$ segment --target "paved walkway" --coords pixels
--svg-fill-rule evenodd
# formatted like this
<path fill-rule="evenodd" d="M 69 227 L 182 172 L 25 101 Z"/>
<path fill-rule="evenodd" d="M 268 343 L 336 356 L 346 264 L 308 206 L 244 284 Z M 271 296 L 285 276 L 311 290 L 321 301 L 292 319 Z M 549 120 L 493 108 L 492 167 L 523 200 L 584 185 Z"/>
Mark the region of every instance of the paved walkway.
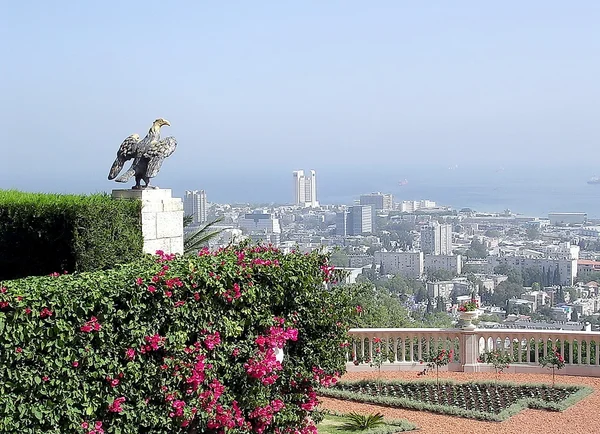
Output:
<path fill-rule="evenodd" d="M 367 404 L 361 404 L 321 397 L 322 407 L 341 412 L 355 411 L 363 413 L 381 412 L 386 417 L 406 419 L 420 427 L 419 434 L 572 434 L 600 434 L 600 378 L 584 377 L 557 376 L 557 383 L 566 384 L 585 385 L 595 388 L 594 392 L 563 412 L 555 412 L 527 409 L 503 422 L 486 422 L 419 411 L 383 407 Z M 509 381 L 519 383 L 551 383 L 551 374 L 501 374 L 501 381 Z M 482 380 L 493 380 L 495 374 L 487 373 L 470 374 L 460 373 L 440 373 L 440 377 L 459 381 Z M 415 373 L 403 372 L 386 372 L 381 375 L 387 379 L 417 380 Z M 377 373 L 347 373 L 342 380 L 354 380 L 366 378 L 375 378 Z M 436 378 L 430 374 L 426 378 Z"/>

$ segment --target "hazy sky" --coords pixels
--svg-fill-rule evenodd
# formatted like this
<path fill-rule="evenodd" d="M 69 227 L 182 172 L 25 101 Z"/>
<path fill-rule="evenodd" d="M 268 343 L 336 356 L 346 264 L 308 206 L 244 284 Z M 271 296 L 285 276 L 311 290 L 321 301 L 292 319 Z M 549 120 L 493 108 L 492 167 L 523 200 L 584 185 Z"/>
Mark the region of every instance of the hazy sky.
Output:
<path fill-rule="evenodd" d="M 229 177 L 240 168 L 250 171 L 276 170 L 286 174 L 297 169 L 420 162 L 463 164 L 489 156 L 505 163 L 520 158 L 540 164 L 573 164 L 573 160 L 596 161 L 600 136 L 600 1 L 585 1 L 381 1 L 161 1 L 22 1 L 4 2 L 0 17 L 0 37 L 3 42 L 0 75 L 2 138 L 0 188 L 63 188 L 69 178 L 82 189 L 110 189 L 115 185 L 105 179 L 121 139 L 135 132 L 144 135 L 155 117 L 170 119 L 172 127 L 163 129 L 163 135 L 174 135 L 180 143 L 176 153 L 165 163 L 159 176 L 161 187 L 176 177 L 192 178 L 201 189 L 204 178 Z"/>

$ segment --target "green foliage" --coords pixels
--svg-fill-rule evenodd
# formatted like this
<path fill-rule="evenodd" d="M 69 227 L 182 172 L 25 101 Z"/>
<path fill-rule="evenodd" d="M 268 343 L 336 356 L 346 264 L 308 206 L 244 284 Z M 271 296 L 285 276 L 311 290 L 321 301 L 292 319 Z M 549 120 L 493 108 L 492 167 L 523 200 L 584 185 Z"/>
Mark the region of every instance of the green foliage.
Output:
<path fill-rule="evenodd" d="M 332 252 L 330 257 L 330 261 L 333 266 L 338 267 L 348 267 L 349 265 L 349 259 L 347 254 L 342 251 L 338 249 Z"/>
<path fill-rule="evenodd" d="M 593 392 L 593 388 L 580 386 L 558 386 L 551 388 L 543 384 L 524 384 L 483 382 L 457 383 L 446 381 L 440 382 L 442 393 L 433 381 L 385 381 L 382 387 L 367 380 L 340 382 L 333 388 L 318 390 L 321 395 L 334 398 L 369 403 L 391 407 L 412 409 L 481 420 L 494 421 L 503 421 L 527 408 L 543 409 L 551 411 L 563 411 Z M 493 411 L 489 408 L 491 403 L 497 408 Z"/>
<path fill-rule="evenodd" d="M 369 284 L 356 284 L 351 286 L 355 295 L 354 301 L 356 306 L 361 306 L 361 313 L 355 320 L 353 326 L 363 328 L 383 327 L 394 328 L 400 328 L 410 326 L 411 322 L 408 311 L 397 296 L 391 295 L 386 290 L 376 288 Z"/>
<path fill-rule="evenodd" d="M 488 251 L 485 245 L 475 238 L 471 243 L 470 248 L 467 250 L 466 255 L 468 259 L 485 259 L 488 255 Z"/>
<path fill-rule="evenodd" d="M 349 434 L 355 432 L 351 430 L 343 428 L 343 426 L 346 422 L 346 414 L 326 410 L 323 419 L 318 426 L 318 430 L 319 434 Z M 411 431 L 416 429 L 416 426 L 404 419 L 385 419 L 383 424 L 376 427 L 365 430 L 362 434 L 396 434 L 400 432 Z"/>
<path fill-rule="evenodd" d="M 546 356 L 539 359 L 539 364 L 543 367 L 549 367 L 552 371 L 552 387 L 556 386 L 555 385 L 555 370 L 557 369 L 559 370 L 565 367 L 565 361 L 558 348 L 554 347 L 551 352 L 550 350 Z"/>
<path fill-rule="evenodd" d="M 491 364 L 494 368 L 497 376 L 504 371 L 504 369 L 508 368 L 513 361 L 513 357 L 510 353 L 506 352 L 496 349 L 497 350 L 487 351 L 483 352 L 479 357 L 478 362 L 481 363 Z"/>
<path fill-rule="evenodd" d="M 456 278 L 456 273 L 452 273 L 454 272 L 448 270 L 440 269 L 435 270 L 431 269 L 432 270 L 427 270 L 427 277 L 428 281 L 431 281 L 435 282 L 440 281 L 445 281 L 452 280 L 455 276 Z"/>
<path fill-rule="evenodd" d="M 271 248 L 245 247 L 228 249 L 212 254 L 204 250 L 197 257 L 148 257 L 110 270 L 55 277 L 33 277 L 5 282 L 0 297 L 0 431 L 33 434 L 87 433 L 81 423 L 101 423 L 106 434 L 222 432 L 220 426 L 233 420 L 235 427 L 227 429 L 228 433 L 248 432 L 238 424 L 243 421 L 272 433 L 277 428 L 303 428 L 317 404 L 314 387 L 333 384 L 333 376 L 344 370 L 348 323 L 355 311 L 350 287 L 338 286 L 325 290 L 323 282 L 331 272 L 325 255 L 282 254 Z M 284 358 L 282 365 L 275 363 L 275 347 L 283 346 Z"/>
<path fill-rule="evenodd" d="M 139 258 L 142 253 L 142 238 L 140 217 L 141 201 L 112 200 L 107 194 L 81 195 L 66 195 L 25 193 L 12 190 L 0 190 L 0 280 L 12 279 L 34 275 L 47 275 L 54 272 L 88 271 L 111 268 L 120 263 L 125 263 Z"/>
<path fill-rule="evenodd" d="M 184 240 L 184 254 L 190 254 L 197 253 L 201 248 L 206 246 L 210 240 L 216 238 L 222 231 L 222 229 L 212 230 L 212 226 L 223 220 L 223 217 L 219 217 L 211 222 L 207 223 L 192 233 L 185 235 Z M 184 226 L 187 226 L 186 222 L 186 217 L 184 215 Z M 188 218 L 187 222 L 189 222 Z"/>
<path fill-rule="evenodd" d="M 351 431 L 362 431 L 366 430 L 371 429 L 384 424 L 384 416 L 380 413 L 364 415 L 354 412 L 353 412 L 346 415 L 347 422 L 341 428 Z"/>

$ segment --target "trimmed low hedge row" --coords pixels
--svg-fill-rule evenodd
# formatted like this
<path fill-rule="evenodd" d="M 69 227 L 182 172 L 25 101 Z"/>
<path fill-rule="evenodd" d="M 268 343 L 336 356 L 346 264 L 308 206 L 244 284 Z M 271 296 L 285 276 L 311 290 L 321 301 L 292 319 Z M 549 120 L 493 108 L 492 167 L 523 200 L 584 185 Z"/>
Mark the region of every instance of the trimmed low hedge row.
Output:
<path fill-rule="evenodd" d="M 543 409 L 551 411 L 562 411 L 590 394 L 594 390 L 584 386 L 563 386 L 557 385 L 556 388 L 562 388 L 570 392 L 569 396 L 559 402 L 551 402 L 533 398 L 525 398 L 519 399 L 514 403 L 497 413 L 475 410 L 471 410 L 451 405 L 446 405 L 420 401 L 416 399 L 354 392 L 347 390 L 343 390 L 343 386 L 368 386 L 374 389 L 383 385 L 407 385 L 414 387 L 420 384 L 425 384 L 437 389 L 435 381 L 428 380 L 417 382 L 395 381 L 389 381 L 378 383 L 368 380 L 359 380 L 340 383 L 334 388 L 319 390 L 319 394 L 329 397 L 386 406 L 429 411 L 437 413 L 489 421 L 503 421 L 527 408 Z M 542 389 L 551 389 L 547 384 L 524 384 L 483 382 L 471 383 L 457 383 L 450 381 L 440 381 L 439 385 L 442 389 L 448 386 L 467 385 L 472 384 L 483 385 L 492 389 L 496 387 L 513 387 L 517 389 L 521 387 L 538 387 Z"/>
<path fill-rule="evenodd" d="M 71 195 L 28 193 L 11 190 L 0 190 L 0 281 L 36 275 L 46 275 L 56 272 L 76 272 L 91 271 L 110 268 L 120 263 L 125 263 L 141 258 L 143 241 L 140 216 L 141 202 L 112 200 L 107 194 L 81 195 Z"/>
<path fill-rule="evenodd" d="M 317 433 L 309 417 L 317 407 L 316 387 L 333 384 L 333 376 L 344 371 L 348 324 L 355 312 L 349 287 L 325 288 L 323 283 L 332 272 L 324 255 L 283 254 L 272 248 L 247 246 L 210 253 L 204 250 L 194 257 L 153 256 L 106 271 L 54 277 L 32 277 L 0 283 L 0 432 L 17 432 L 23 434 L 50 434 L 219 433 L 226 428 L 228 433 Z M 284 356 L 282 364 L 277 359 L 281 346 Z"/>

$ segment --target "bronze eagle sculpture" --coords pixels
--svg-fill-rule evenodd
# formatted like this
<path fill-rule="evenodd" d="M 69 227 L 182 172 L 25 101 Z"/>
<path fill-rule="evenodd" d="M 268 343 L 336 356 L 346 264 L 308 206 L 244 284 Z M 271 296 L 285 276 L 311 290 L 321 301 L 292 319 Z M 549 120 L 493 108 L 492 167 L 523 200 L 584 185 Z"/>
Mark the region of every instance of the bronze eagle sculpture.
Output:
<path fill-rule="evenodd" d="M 126 182 L 133 176 L 135 176 L 136 184 L 132 187 L 133 189 L 158 188 L 154 186 L 150 186 L 150 179 L 157 175 L 162 165 L 163 161 L 173 153 L 177 147 L 177 143 L 174 137 L 168 137 L 161 140 L 160 135 L 160 128 L 171 124 L 165 119 L 159 118 L 154 121 L 147 135 L 141 140 L 138 134 L 131 135 L 124 140 L 117 151 L 117 156 L 109 172 L 108 179 L 111 180 L 116 178 L 116 182 Z M 133 159 L 132 165 L 127 171 L 117 178 L 126 161 Z M 141 185 L 142 179 L 146 185 Z"/>

